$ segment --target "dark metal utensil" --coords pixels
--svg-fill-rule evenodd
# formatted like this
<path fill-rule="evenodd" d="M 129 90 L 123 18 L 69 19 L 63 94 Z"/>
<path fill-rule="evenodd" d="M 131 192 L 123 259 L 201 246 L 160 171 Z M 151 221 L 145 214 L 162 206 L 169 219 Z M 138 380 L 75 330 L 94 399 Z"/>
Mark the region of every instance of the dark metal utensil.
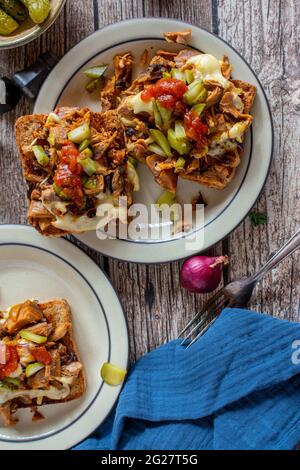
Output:
<path fill-rule="evenodd" d="M 276 252 L 271 256 L 258 272 L 247 278 L 232 282 L 216 293 L 193 318 L 180 333 L 178 337 L 184 337 L 182 344 L 190 347 L 199 337 L 203 335 L 225 307 L 245 307 L 249 301 L 256 283 L 264 277 L 266 273 L 275 268 L 278 264 L 297 250 L 300 246 L 300 229 L 298 229 L 286 243 Z"/>
<path fill-rule="evenodd" d="M 0 114 L 3 114 L 15 108 L 21 98 L 22 94 L 32 99 L 36 97 L 45 79 L 53 68 L 57 63 L 59 59 L 55 54 L 48 52 L 48 53 L 41 55 L 34 64 L 27 68 L 14 74 L 12 78 L 2 77 L 0 80 Z"/>

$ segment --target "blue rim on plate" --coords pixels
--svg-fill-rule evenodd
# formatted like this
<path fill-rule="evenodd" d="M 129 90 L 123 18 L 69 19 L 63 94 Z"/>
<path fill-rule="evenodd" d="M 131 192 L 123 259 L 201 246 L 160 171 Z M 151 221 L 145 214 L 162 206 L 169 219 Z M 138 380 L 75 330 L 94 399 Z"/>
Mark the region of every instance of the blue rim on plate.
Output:
<path fill-rule="evenodd" d="M 264 159 L 266 162 L 263 166 L 262 178 L 256 184 L 255 191 L 252 198 L 250 190 L 249 197 L 243 204 L 239 214 L 235 218 L 221 233 L 217 230 L 218 236 L 211 237 L 211 230 L 207 242 L 201 251 L 206 250 L 216 243 L 229 235 L 245 218 L 257 200 L 261 193 L 269 173 L 270 167 L 272 160 L 274 144 L 274 130 L 270 107 L 264 90 L 256 74 L 238 51 L 237 51 L 223 39 L 205 29 L 180 21 L 161 18 L 140 18 L 121 22 L 116 25 L 109 25 L 93 33 L 68 52 L 65 58 L 68 59 L 68 54 L 73 55 L 72 58 L 76 61 L 75 68 L 71 66 L 71 73 L 66 72 L 63 79 L 64 81 L 62 88 L 59 93 L 59 97 L 67 85 L 72 78 L 84 64 L 103 51 L 114 48 L 120 44 L 129 43 L 133 41 L 150 40 L 163 40 L 162 36 L 153 36 L 153 34 L 145 37 L 140 32 L 134 33 L 127 33 L 130 37 L 126 40 L 112 42 L 110 39 L 106 41 L 109 45 L 100 49 L 94 45 L 91 47 L 91 39 L 95 36 L 101 34 L 103 38 L 107 38 L 106 32 L 111 29 L 116 34 L 117 28 L 122 28 L 123 37 L 127 32 L 128 26 L 135 22 L 142 23 L 144 28 L 143 32 L 148 29 L 152 22 L 159 25 L 157 29 L 162 28 L 165 30 L 181 26 L 192 27 L 197 31 L 202 34 L 204 33 L 214 38 L 213 47 L 217 47 L 218 44 L 215 39 L 223 43 L 237 55 L 236 60 L 241 59 L 244 65 L 243 66 L 256 81 L 256 85 L 261 93 L 261 102 L 262 110 L 266 106 L 264 118 L 270 136 L 267 141 L 268 157 Z M 182 240 L 189 235 L 187 234 L 182 237 L 175 237 L 170 240 L 164 240 L 152 242 L 150 241 L 114 240 L 115 246 L 106 244 L 102 241 L 96 244 L 96 240 L 92 242 L 82 236 L 74 236 L 82 242 L 105 255 L 126 261 L 146 264 L 169 262 L 182 259 L 189 255 L 194 254 L 194 252 L 186 252 L 181 248 L 177 250 L 173 249 L 174 243 Z M 231 209 L 232 212 L 237 209 L 235 200 L 237 195 L 245 185 L 245 180 L 248 175 L 248 171 L 253 174 L 253 165 L 251 165 L 251 158 L 248 158 L 247 167 L 238 189 L 234 189 L 234 193 L 225 207 L 223 207 L 220 213 L 213 216 L 213 220 L 208 221 L 205 228 L 222 215 L 225 216 L 224 212 L 234 203 L 235 209 Z M 141 255 L 141 247 L 138 245 L 149 245 L 144 248 L 153 252 L 155 245 L 161 245 L 161 248 L 157 247 L 155 254 L 152 258 Z M 81 49 L 84 41 L 88 41 L 85 47 L 86 51 L 93 50 L 88 59 Z M 74 57 L 74 50 L 79 47 L 79 58 L 81 54 L 84 58 L 79 61 Z M 253 135 L 255 131 L 252 126 L 249 136 L 251 139 L 251 148 L 253 148 Z M 37 112 L 39 112 L 42 104 L 38 99 L 36 105 Z M 41 90 L 40 95 L 42 98 L 46 86 L 48 85 L 46 81 Z M 135 248 L 129 248 L 130 254 L 126 254 L 127 247 L 131 245 Z M 123 243 L 121 251 L 121 244 L 116 250 L 117 243 Z M 199 227 L 194 231 L 201 230 L 204 227 Z M 59 63 L 52 73 L 55 73 Z M 57 94 L 55 94 L 55 100 L 57 103 Z M 163 255 L 158 254 L 159 249 Z M 114 33 L 109 36 L 114 38 Z M 99 40 L 93 42 L 99 44 Z M 166 250 L 160 250 L 165 246 Z M 195 47 L 193 43 L 190 47 Z M 201 51 L 205 48 L 201 46 Z M 199 252 L 199 248 L 195 252 Z"/>
<path fill-rule="evenodd" d="M 86 254 L 82 248 L 65 239 L 57 240 L 59 244 L 58 252 L 54 251 L 54 246 L 47 246 L 47 241 L 41 236 L 31 227 L 23 225 L 13 224 L 0 224 L 0 247 L 13 247 L 15 246 L 36 249 L 53 257 L 65 264 L 77 274 L 83 281 L 96 300 L 103 315 L 104 324 L 107 331 L 107 354 L 105 357 L 105 362 L 110 362 L 112 358 L 112 354 L 120 354 L 119 351 L 126 351 L 126 357 L 122 356 L 124 362 L 123 366 L 128 368 L 129 358 L 129 340 L 127 320 L 122 304 L 109 279 L 106 274 L 100 268 L 95 261 Z M 62 444 L 64 439 L 64 432 L 70 433 L 69 429 L 82 419 L 95 403 L 97 399 L 101 400 L 103 387 L 109 387 L 102 381 L 93 393 L 84 408 L 72 421 L 50 432 L 44 432 L 40 435 L 16 439 L 12 436 L 7 437 L 0 436 L 0 448 L 2 443 L 8 445 L 36 445 L 43 446 L 42 442 L 61 434 Z M 93 278 L 94 287 L 91 282 L 91 272 L 84 272 L 74 265 L 75 259 L 81 268 L 83 263 L 90 262 L 95 266 L 96 272 L 102 275 L 105 280 L 104 285 L 109 285 L 111 288 L 112 302 L 107 303 L 108 289 L 101 293 L 103 301 L 105 298 L 106 308 L 101 300 L 99 295 L 94 288 L 96 279 Z M 112 409 L 120 391 L 120 387 L 108 392 L 113 398 L 104 415 L 102 410 L 101 419 L 92 426 L 84 436 L 82 434 L 72 442 L 71 447 L 75 446 L 98 428 L 106 418 Z M 71 259 L 70 251 L 63 249 L 65 242 L 73 249 L 77 249 L 83 257 L 80 265 L 77 257 Z M 120 337 L 118 341 L 119 344 L 116 343 L 116 332 L 114 332 L 114 322 L 119 322 L 117 335 L 121 331 L 126 337 L 122 336 L 122 345 L 120 348 Z M 20 236 L 26 240 L 16 240 Z M 124 319 L 124 323 L 120 331 L 120 325 Z M 98 375 L 100 371 L 96 370 L 94 374 Z M 88 264 L 83 265 L 87 271 Z M 117 316 L 116 308 L 120 309 Z M 104 395 L 107 396 L 107 389 Z M 113 341 L 111 336 L 115 336 Z"/>
<path fill-rule="evenodd" d="M 6 243 L 0 243 L 0 247 L 7 246 L 15 246 L 28 247 L 42 251 L 56 257 L 62 261 L 70 266 L 85 282 L 91 290 L 96 298 L 98 303 L 100 306 L 103 313 L 106 325 L 108 336 L 108 353 L 107 362 L 111 361 L 110 360 L 111 354 L 111 335 L 106 313 L 102 303 L 99 297 L 95 291 L 93 287 L 84 275 L 71 263 L 67 260 L 55 253 L 45 248 L 40 247 L 27 243 Z M 36 437 L 14 440 L 9 438 L 5 439 L 0 437 L 0 442 L 10 442 L 15 443 L 24 442 L 30 442 L 42 440 L 54 435 L 58 434 L 70 427 L 84 415 L 92 405 L 98 396 L 105 382 L 102 382 L 95 396 L 81 414 L 75 419 L 63 427 L 48 434 L 45 434 L 40 437 Z"/>

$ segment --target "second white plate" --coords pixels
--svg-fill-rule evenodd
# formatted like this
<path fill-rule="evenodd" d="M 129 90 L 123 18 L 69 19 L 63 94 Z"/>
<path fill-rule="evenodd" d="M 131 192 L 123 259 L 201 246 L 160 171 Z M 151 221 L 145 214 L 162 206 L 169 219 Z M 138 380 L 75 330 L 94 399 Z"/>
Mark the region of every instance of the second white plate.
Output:
<path fill-rule="evenodd" d="M 119 394 L 121 387 L 111 387 L 104 383 L 100 376 L 100 368 L 104 362 L 111 362 L 126 369 L 128 360 L 128 336 L 126 323 L 122 308 L 117 296 L 108 279 L 95 263 L 81 250 L 64 239 L 45 239 L 29 226 L 3 225 L 0 229 L 0 308 L 4 308 L 31 298 L 43 301 L 59 298 L 65 298 L 71 306 L 75 340 L 78 346 L 81 360 L 84 366 L 87 378 L 87 390 L 81 398 L 67 403 L 42 406 L 41 411 L 45 419 L 34 424 L 31 420 L 31 413 L 27 410 L 20 410 L 17 415 L 19 421 L 15 427 L 3 427 L 0 419 L 0 450 L 31 449 L 68 449 L 84 439 L 101 424 L 113 406 Z"/>

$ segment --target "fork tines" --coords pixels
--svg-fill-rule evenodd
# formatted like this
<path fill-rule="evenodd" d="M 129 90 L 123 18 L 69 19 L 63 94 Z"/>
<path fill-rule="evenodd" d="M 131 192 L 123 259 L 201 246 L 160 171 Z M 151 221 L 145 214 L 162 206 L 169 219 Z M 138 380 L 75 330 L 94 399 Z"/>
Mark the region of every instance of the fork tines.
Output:
<path fill-rule="evenodd" d="M 210 300 L 208 300 L 200 312 L 198 312 L 180 333 L 178 336 L 179 338 L 183 336 L 188 330 L 190 330 L 186 337 L 183 340 L 181 344 L 189 347 L 201 336 L 202 336 L 216 319 L 218 315 L 228 302 L 228 298 L 221 288 Z"/>

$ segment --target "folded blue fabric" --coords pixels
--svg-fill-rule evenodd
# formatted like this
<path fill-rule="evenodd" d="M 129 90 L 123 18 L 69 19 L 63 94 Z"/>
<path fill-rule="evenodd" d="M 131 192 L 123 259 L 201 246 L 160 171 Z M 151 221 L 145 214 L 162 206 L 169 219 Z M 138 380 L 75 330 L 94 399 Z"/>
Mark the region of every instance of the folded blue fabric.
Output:
<path fill-rule="evenodd" d="M 255 449 L 293 449 L 300 440 L 300 324 L 292 323 L 262 314 L 240 309 L 225 309 L 217 320 L 210 328 L 192 347 L 187 349 L 177 340 L 164 345 L 143 357 L 132 367 L 115 409 L 108 419 L 90 438 L 78 445 L 76 449 L 168 450 Z"/>

